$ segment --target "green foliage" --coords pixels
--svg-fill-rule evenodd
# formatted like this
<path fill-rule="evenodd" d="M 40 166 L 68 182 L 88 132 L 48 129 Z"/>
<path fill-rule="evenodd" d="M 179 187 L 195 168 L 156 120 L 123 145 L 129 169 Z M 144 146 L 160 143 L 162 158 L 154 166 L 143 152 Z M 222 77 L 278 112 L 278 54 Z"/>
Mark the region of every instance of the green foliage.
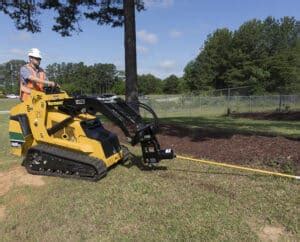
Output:
<path fill-rule="evenodd" d="M 59 83 L 64 90 L 71 94 L 95 94 L 111 92 L 120 95 L 125 95 L 125 76 L 124 71 L 120 71 L 116 69 L 115 65 L 98 63 L 90 66 L 85 65 L 83 62 L 75 63 L 55 63 L 48 65 L 45 69 L 48 79 Z M 184 80 L 172 75 L 167 78 L 163 81 L 151 74 L 141 75 L 138 78 L 139 84 L 138 82 L 139 92 L 143 94 L 178 93 L 184 92 L 188 88 Z M 25 61 L 17 60 L 12 60 L 8 62 L 0 65 L 0 91 L 5 94 L 12 93 L 18 94 L 19 90 L 19 75 L 20 67 L 27 63 Z"/>
<path fill-rule="evenodd" d="M 118 80 L 113 86 L 111 91 L 113 92 L 111 93 L 114 93 L 118 95 L 124 95 L 125 93 L 125 81 L 121 80 Z"/>
<path fill-rule="evenodd" d="M 216 30 L 213 34 L 208 36 L 203 49 L 195 59 L 188 63 L 184 70 L 184 77 L 190 90 L 198 92 L 213 89 L 217 89 L 240 86 L 251 86 L 251 93 L 290 93 L 299 91 L 300 48 L 299 47 L 300 25 L 293 17 L 285 17 L 279 20 L 269 17 L 262 21 L 255 19 L 244 23 L 239 29 L 233 32 L 225 28 Z"/>
<path fill-rule="evenodd" d="M 187 93 L 189 92 L 189 88 L 186 81 L 182 76 L 181 78 L 180 76 L 179 81 L 178 87 L 179 93 Z"/>
<path fill-rule="evenodd" d="M 1 64 L 0 65 L 0 90 L 3 94 L 7 94 L 11 93 L 18 94 L 19 92 L 19 71 L 22 66 L 26 64 L 26 62 L 22 60 L 11 60 L 5 63 Z"/>
<path fill-rule="evenodd" d="M 163 80 L 163 93 L 170 94 L 177 94 L 181 92 L 182 91 L 181 88 L 184 88 L 179 84 L 181 84 L 181 80 L 175 75 L 170 75 L 170 76 Z"/>
<path fill-rule="evenodd" d="M 114 85 L 118 82 L 119 79 L 118 72 L 113 64 L 102 64 L 98 63 L 91 66 L 87 66 L 82 62 L 78 63 L 65 63 L 48 65 L 46 69 L 49 79 L 59 83 L 63 89 L 72 94 L 97 94 L 101 93 L 108 92 L 113 89 Z"/>
<path fill-rule="evenodd" d="M 162 93 L 162 83 L 161 79 L 158 78 L 151 74 L 147 74 L 145 75 L 139 75 L 138 78 L 138 87 L 139 93 L 146 95 L 147 94 L 157 94 Z"/>

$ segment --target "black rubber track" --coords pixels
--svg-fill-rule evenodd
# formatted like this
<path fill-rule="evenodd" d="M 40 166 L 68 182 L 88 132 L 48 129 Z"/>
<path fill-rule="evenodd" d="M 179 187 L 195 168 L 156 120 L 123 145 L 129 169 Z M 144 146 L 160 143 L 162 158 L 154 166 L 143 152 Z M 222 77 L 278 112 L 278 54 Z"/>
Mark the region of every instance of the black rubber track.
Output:
<path fill-rule="evenodd" d="M 99 159 L 92 157 L 82 153 L 46 144 L 39 144 L 29 149 L 25 158 L 24 159 L 22 164 L 30 174 L 37 175 L 54 176 L 59 177 L 81 179 L 93 181 L 98 181 L 107 174 L 107 169 L 103 161 Z"/>

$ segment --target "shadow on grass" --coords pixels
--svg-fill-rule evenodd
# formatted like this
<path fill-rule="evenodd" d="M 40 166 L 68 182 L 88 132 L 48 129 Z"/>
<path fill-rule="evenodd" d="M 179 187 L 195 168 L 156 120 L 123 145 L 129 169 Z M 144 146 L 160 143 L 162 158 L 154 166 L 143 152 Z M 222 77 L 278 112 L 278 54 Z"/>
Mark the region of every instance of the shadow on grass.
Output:
<path fill-rule="evenodd" d="M 236 173 L 228 172 L 216 172 L 208 171 L 210 172 L 206 171 L 192 170 L 180 169 L 167 169 L 170 171 L 180 172 L 187 173 L 195 173 L 200 174 L 217 175 L 223 175 L 236 176 L 247 177 L 251 177 L 251 175 L 247 174 Z"/>
<path fill-rule="evenodd" d="M 149 165 L 144 163 L 141 156 L 137 156 L 132 153 L 130 153 L 130 158 L 126 161 L 121 163 L 121 165 L 129 169 L 134 166 L 141 170 L 142 171 L 168 171 L 184 173 L 193 173 L 211 175 L 224 175 L 246 177 L 251 178 L 252 176 L 253 175 L 237 173 L 229 172 L 224 172 L 204 171 L 195 170 L 179 169 L 169 168 L 165 166 L 158 166 L 158 164 Z"/>
<path fill-rule="evenodd" d="M 143 162 L 143 158 L 141 156 L 137 156 L 132 153 L 130 153 L 129 159 L 120 164 L 129 169 L 134 166 L 138 167 L 141 171 L 148 171 L 163 170 L 167 170 L 168 168 L 164 166 L 159 166 L 156 164 L 147 164 Z"/>
<path fill-rule="evenodd" d="M 220 138 L 231 138 L 233 135 L 238 134 L 248 136 L 255 135 L 268 136 L 266 137 L 282 136 L 291 139 L 300 140 L 300 122 L 286 121 L 275 121 L 259 120 L 237 119 L 226 117 L 173 117 L 169 118 L 160 118 L 161 126 L 161 133 L 163 134 L 180 137 L 190 137 L 192 141 L 198 141 L 205 140 L 209 138 L 217 139 Z M 291 130 L 297 130 L 294 132 Z"/>
<path fill-rule="evenodd" d="M 248 118 L 258 120 L 266 120 L 285 121 L 300 121 L 300 111 L 277 111 L 273 112 L 252 112 L 234 113 L 230 114 L 231 117 L 240 118 Z"/>

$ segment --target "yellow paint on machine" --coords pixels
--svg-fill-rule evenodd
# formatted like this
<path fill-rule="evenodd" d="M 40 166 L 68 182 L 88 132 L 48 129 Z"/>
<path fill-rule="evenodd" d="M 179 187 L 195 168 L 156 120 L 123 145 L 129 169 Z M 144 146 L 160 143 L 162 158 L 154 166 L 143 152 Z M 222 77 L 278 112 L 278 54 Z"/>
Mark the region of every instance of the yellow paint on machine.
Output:
<path fill-rule="evenodd" d="M 95 116 L 87 114 L 81 114 L 73 118 L 73 120 L 63 129 L 49 136 L 47 129 L 53 127 L 53 124 L 61 122 L 69 117 L 68 115 L 60 111 L 55 105 L 61 104 L 61 100 L 65 100 L 71 98 L 64 92 L 53 95 L 47 95 L 42 92 L 32 90 L 31 97 L 13 107 L 10 111 L 10 116 L 25 114 L 28 118 L 32 135 L 31 134 L 26 137 L 24 137 L 25 141 L 20 147 L 11 147 L 11 153 L 18 156 L 22 156 L 26 155 L 29 148 L 38 144 L 44 143 L 83 153 L 89 156 L 97 158 L 103 161 L 107 167 L 111 166 L 121 160 L 123 157 L 122 151 L 116 152 L 108 157 L 106 157 L 102 144 L 98 141 L 87 137 L 80 125 L 80 121 L 95 119 Z M 10 120 L 9 127 L 9 132 L 23 133 L 19 122 L 14 120 Z"/>

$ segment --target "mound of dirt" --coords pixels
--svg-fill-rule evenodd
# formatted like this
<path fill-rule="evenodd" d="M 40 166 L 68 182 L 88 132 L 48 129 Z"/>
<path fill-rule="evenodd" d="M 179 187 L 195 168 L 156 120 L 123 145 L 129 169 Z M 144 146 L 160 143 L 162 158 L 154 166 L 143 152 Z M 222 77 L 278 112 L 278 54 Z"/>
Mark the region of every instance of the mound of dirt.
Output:
<path fill-rule="evenodd" d="M 176 154 L 187 155 L 199 158 L 203 158 L 220 162 L 225 162 L 239 164 L 247 164 L 253 166 L 259 165 L 270 166 L 284 172 L 300 174 L 300 141 L 292 140 L 282 137 L 269 137 L 254 135 L 244 135 L 218 132 L 210 130 L 206 130 L 201 128 L 191 128 L 170 124 L 165 124 L 161 126 L 158 138 L 163 148 L 173 148 Z M 103 125 L 109 130 L 117 134 L 122 142 L 126 143 L 126 140 L 121 130 L 109 122 Z"/>
<path fill-rule="evenodd" d="M 245 118 L 261 120 L 265 120 L 292 121 L 300 121 L 300 111 L 289 111 L 285 112 L 263 112 L 245 113 L 233 113 L 229 116 L 240 118 Z"/>

